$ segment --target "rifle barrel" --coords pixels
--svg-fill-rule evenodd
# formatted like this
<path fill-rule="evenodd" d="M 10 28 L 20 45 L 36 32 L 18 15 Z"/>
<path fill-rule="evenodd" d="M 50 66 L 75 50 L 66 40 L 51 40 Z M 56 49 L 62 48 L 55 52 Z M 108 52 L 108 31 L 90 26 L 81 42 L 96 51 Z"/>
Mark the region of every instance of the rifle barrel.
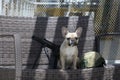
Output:
<path fill-rule="evenodd" d="M 43 45 L 51 49 L 59 48 L 60 46 L 61 45 L 57 45 L 49 41 L 44 38 L 40 38 L 35 36 L 32 36 L 32 40 L 33 39 L 37 41 Z"/>

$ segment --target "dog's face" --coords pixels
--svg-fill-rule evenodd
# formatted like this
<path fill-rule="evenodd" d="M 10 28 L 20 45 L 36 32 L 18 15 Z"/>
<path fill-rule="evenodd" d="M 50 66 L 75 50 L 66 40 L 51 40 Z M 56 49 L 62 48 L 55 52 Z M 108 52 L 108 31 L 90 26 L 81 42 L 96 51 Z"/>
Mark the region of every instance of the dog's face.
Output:
<path fill-rule="evenodd" d="M 76 46 L 78 43 L 82 30 L 82 28 L 81 27 L 77 28 L 78 29 L 74 32 L 69 32 L 66 27 L 63 27 L 62 30 L 62 34 L 65 39 L 65 40 L 69 46 Z"/>

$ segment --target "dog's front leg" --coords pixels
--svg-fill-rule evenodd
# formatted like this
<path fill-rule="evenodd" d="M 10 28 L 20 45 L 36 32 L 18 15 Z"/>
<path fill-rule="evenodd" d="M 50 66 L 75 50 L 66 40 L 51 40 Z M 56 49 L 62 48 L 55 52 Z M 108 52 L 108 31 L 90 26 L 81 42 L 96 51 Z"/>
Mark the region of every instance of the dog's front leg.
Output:
<path fill-rule="evenodd" d="M 77 69 L 77 56 L 74 55 L 73 58 L 73 69 Z"/>
<path fill-rule="evenodd" d="M 65 68 L 65 60 L 64 56 L 62 56 L 60 57 L 61 65 L 61 70 L 64 70 Z"/>

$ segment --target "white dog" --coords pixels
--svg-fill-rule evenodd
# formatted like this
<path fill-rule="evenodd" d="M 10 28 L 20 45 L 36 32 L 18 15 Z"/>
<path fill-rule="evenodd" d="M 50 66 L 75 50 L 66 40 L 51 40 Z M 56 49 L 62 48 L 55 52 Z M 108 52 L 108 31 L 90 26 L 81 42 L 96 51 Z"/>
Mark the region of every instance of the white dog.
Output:
<path fill-rule="evenodd" d="M 82 28 L 81 27 L 77 28 L 78 29 L 74 32 L 69 32 L 66 27 L 63 27 L 62 30 L 62 34 L 65 39 L 61 45 L 60 48 L 60 55 L 61 69 L 62 70 L 66 69 L 67 67 L 71 67 L 72 65 L 73 69 L 77 69 L 76 66 L 77 68 L 78 54 L 78 50 L 77 46 L 82 30 Z"/>

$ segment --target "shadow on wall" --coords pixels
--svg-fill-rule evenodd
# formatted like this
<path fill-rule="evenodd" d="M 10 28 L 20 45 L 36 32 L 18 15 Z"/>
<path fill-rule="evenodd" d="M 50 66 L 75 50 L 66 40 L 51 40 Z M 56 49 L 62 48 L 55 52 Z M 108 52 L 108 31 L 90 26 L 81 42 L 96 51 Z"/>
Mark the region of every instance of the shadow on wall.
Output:
<path fill-rule="evenodd" d="M 35 69 L 37 69 L 38 68 L 41 57 L 42 52 L 42 48 L 43 46 L 34 40 L 32 40 L 31 45 L 30 52 L 28 56 L 27 62 L 26 69 L 33 69 L 34 71 L 32 73 L 33 78 L 32 76 L 31 78 L 30 76 L 30 80 L 36 80 L 34 78 L 36 73 Z M 48 17 L 37 17 L 36 20 L 35 26 L 34 30 L 33 35 L 40 37 L 44 37 L 45 35 L 46 30 L 48 21 Z M 26 77 L 25 80 L 28 80 L 29 79 L 29 77 Z M 38 60 L 35 59 L 39 58 L 38 59 Z"/>

